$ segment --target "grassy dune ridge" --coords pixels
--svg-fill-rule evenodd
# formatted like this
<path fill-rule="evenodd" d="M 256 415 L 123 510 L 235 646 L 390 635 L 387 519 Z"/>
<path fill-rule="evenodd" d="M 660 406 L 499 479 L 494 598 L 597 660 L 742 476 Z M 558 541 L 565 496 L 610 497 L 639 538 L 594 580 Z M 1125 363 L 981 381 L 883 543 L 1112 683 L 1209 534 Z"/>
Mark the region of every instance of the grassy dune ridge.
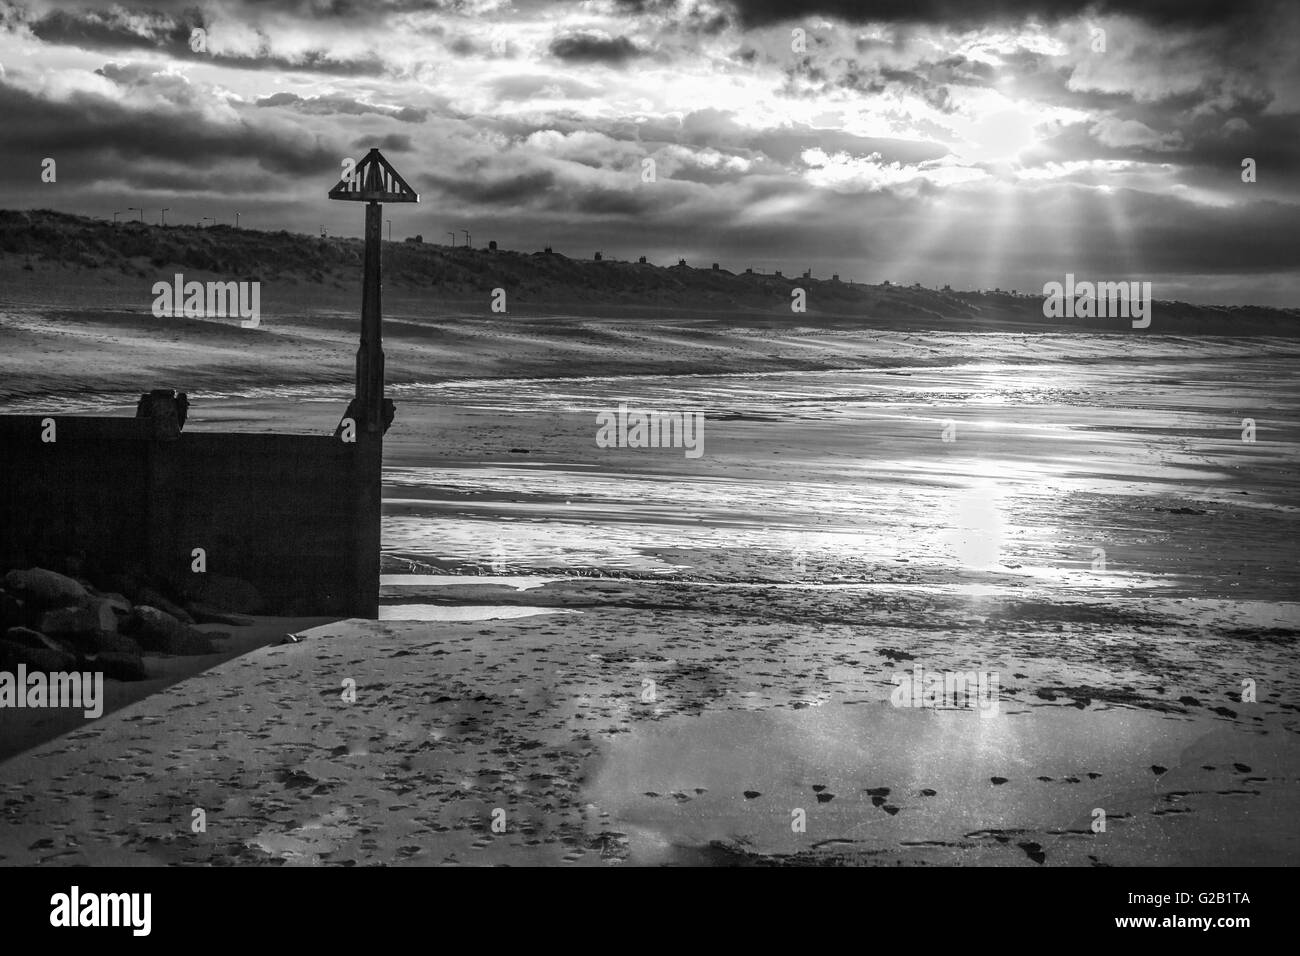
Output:
<path fill-rule="evenodd" d="M 385 295 L 429 303 L 465 303 L 469 314 L 490 315 L 491 291 L 506 289 L 510 313 L 533 315 L 564 308 L 660 315 L 666 310 L 684 313 L 735 313 L 749 321 L 818 322 L 834 325 L 956 329 L 979 331 L 1079 328 L 1093 331 L 1128 330 L 1128 319 L 1045 319 L 1040 291 L 1000 292 L 934 290 L 917 286 L 867 285 L 818 277 L 715 271 L 706 263 L 667 266 L 535 252 L 501 251 L 399 241 L 383 243 Z M 359 286 L 364 243 L 358 238 L 323 238 L 286 232 L 182 225 L 158 226 L 130 220 L 119 224 L 48 210 L 0 212 L 0 289 L 22 301 L 49 285 L 51 273 L 97 279 L 100 287 L 139 289 L 141 279 L 151 284 L 181 271 L 189 277 L 262 281 L 263 301 L 337 299 L 338 308 L 355 309 L 356 299 L 347 295 Z M 1201 306 L 1157 300 L 1155 329 L 1182 334 L 1296 334 L 1300 309 Z M 791 313 L 791 292 L 797 287 L 807 292 L 807 313 Z"/>

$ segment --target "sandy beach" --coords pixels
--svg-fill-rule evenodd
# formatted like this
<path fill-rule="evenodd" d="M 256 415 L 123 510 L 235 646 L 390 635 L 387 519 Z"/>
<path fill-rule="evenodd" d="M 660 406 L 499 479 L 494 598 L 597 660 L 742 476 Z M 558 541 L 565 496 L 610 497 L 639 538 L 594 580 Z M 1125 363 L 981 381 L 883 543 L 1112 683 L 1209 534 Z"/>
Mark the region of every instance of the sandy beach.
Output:
<path fill-rule="evenodd" d="M 1296 680 L 1297 418 L 1296 347 L 1288 340 L 788 328 L 763 334 L 748 320 L 669 318 L 650 329 L 632 320 L 575 316 L 499 321 L 406 316 L 397 306 L 388 339 L 398 416 L 385 444 L 382 619 L 318 625 L 302 643 L 244 652 L 0 764 L 0 863 L 524 864 L 1294 865 L 1300 858 Z M 191 429 L 328 431 L 347 397 L 343 319 L 305 315 L 283 353 L 217 353 L 210 368 L 191 368 Z M 703 413 L 704 455 L 692 460 L 679 448 L 596 448 L 596 413 L 618 406 Z M 894 674 L 993 671 L 1000 679 L 998 713 L 893 706 Z M 145 350 L 165 372 L 167 343 L 101 329 L 90 312 L 54 329 L 36 310 L 12 309 L 3 316 L 5 333 Z M 127 415 L 112 361 L 67 407 Z M 57 346 L 54 357 L 31 393 L 58 392 Z M 206 832 L 191 831 L 193 810 L 205 810 Z M 1255 441 L 1243 441 L 1243 418 L 1257 422 Z"/>

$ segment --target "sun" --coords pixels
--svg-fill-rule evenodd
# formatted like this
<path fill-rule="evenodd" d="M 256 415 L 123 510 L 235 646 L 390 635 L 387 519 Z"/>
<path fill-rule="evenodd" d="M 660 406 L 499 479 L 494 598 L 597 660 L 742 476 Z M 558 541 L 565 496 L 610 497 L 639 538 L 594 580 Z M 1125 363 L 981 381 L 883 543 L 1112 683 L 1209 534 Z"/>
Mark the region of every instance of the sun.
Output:
<path fill-rule="evenodd" d="M 957 152 L 970 161 L 997 164 L 1014 162 L 1025 151 L 1040 144 L 1041 140 L 1037 130 L 1039 118 L 1018 108 L 1012 107 L 991 112 L 966 122 L 957 131 L 964 141 L 957 146 Z"/>

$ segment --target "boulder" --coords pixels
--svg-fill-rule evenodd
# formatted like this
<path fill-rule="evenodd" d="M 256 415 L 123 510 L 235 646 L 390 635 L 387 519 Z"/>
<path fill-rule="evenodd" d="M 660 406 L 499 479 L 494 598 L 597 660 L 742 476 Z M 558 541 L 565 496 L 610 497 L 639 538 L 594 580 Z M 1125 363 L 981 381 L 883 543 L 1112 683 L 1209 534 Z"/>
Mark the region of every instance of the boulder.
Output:
<path fill-rule="evenodd" d="M 49 635 L 73 635 L 93 632 L 103 627 L 105 614 L 111 621 L 112 629 L 116 630 L 116 619 L 111 610 L 87 606 L 58 607 L 45 612 L 40 618 L 39 631 Z"/>
<path fill-rule="evenodd" d="M 119 652 L 103 652 L 87 660 L 86 667 L 93 671 L 103 672 L 105 678 L 123 681 L 136 681 L 148 679 L 149 675 L 146 671 L 142 659 L 137 655 Z"/>
<path fill-rule="evenodd" d="M 186 610 L 168 599 L 155 589 L 148 587 L 141 587 L 138 591 L 136 597 L 136 603 L 150 606 L 161 610 L 180 621 L 187 624 L 194 624 L 194 620 Z"/>
<path fill-rule="evenodd" d="M 147 605 L 137 605 L 132 615 L 130 629 L 132 634 L 144 650 L 179 655 L 199 655 L 216 653 L 209 637 L 163 611 Z"/>
<path fill-rule="evenodd" d="M 4 632 L 3 639 L 10 642 L 35 649 L 45 649 L 54 651 L 58 653 L 71 653 L 69 649 L 53 639 L 35 630 L 25 627 L 11 627 Z"/>
<path fill-rule="evenodd" d="M 134 603 L 139 603 L 137 599 L 140 589 L 144 586 L 140 576 L 134 572 L 109 574 L 101 582 L 107 590 L 124 595 Z"/>
<path fill-rule="evenodd" d="M 114 632 L 98 632 L 92 636 L 89 649 L 92 654 L 117 653 L 122 653 L 138 657 L 143 653 L 143 648 L 139 642 L 133 638 Z"/>
<path fill-rule="evenodd" d="M 186 600 L 205 605 L 216 610 L 241 614 L 257 614 L 263 609 L 263 599 L 257 588 L 245 580 L 209 572 L 192 575 L 183 586 L 183 593 Z"/>
<path fill-rule="evenodd" d="M 0 670 L 15 671 L 19 665 L 25 665 L 29 671 L 54 672 L 70 672 L 77 668 L 77 659 L 74 655 L 48 647 L 33 647 L 4 639 L 0 639 Z"/>
<path fill-rule="evenodd" d="M 4 584 L 7 591 L 16 592 L 26 600 L 40 607 L 51 608 L 79 604 L 86 600 L 88 595 L 83 585 L 67 576 L 41 568 L 33 568 L 26 570 L 13 570 L 4 576 Z"/>
<path fill-rule="evenodd" d="M 28 621 L 28 615 L 23 601 L 15 595 L 0 589 L 0 629 L 25 625 Z"/>
<path fill-rule="evenodd" d="M 103 600 L 107 601 L 115 613 L 120 617 L 125 616 L 130 614 L 132 609 L 132 602 L 120 593 L 113 592 L 109 592 L 102 595 Z"/>

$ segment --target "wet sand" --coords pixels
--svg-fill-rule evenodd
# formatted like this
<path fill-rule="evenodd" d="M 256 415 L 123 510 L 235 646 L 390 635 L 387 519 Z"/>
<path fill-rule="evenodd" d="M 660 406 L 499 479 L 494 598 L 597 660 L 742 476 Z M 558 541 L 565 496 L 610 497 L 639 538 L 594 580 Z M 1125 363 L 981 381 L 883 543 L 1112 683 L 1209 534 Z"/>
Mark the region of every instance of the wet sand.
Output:
<path fill-rule="evenodd" d="M 1297 863 L 1297 729 L 1296 480 L 1299 400 L 1294 347 L 1282 341 L 1107 337 L 816 332 L 775 336 L 767 344 L 782 362 L 804 349 L 834 350 L 854 369 L 548 377 L 477 375 L 397 384 L 398 417 L 386 443 L 383 621 L 329 624 L 300 645 L 261 648 L 0 766 L 3 862 L 836 864 L 1178 865 Z M 196 398 L 188 428 L 328 430 L 343 407 L 330 386 Z M 596 449 L 594 413 L 618 405 L 705 413 L 705 456 L 692 461 L 678 449 Z M 1002 677 L 999 715 L 891 707 L 892 674 L 913 668 L 994 671 Z M 635 364 L 639 348 L 679 348 L 661 328 L 626 346 Z M 208 832 L 190 833 L 192 808 L 208 811 Z M 1257 421 L 1256 442 L 1242 441 L 1242 418 Z M 1258 702 L 1242 702 L 1243 679 L 1256 682 Z M 356 703 L 340 699 L 344 679 L 356 680 Z M 495 809 L 505 810 L 505 832 L 490 828 Z M 509 342 L 537 359 L 521 331 Z"/>
<path fill-rule="evenodd" d="M 815 625 L 806 602 L 757 608 L 746 594 L 690 608 L 688 594 L 635 608 L 637 588 L 673 586 L 607 582 L 600 589 L 610 604 L 567 615 L 485 623 L 343 622 L 314 629 L 302 644 L 263 648 L 190 679 L 2 766 L 5 863 L 418 864 L 974 863 L 999 865 L 1293 863 L 1296 858 L 1295 712 L 1276 690 L 1252 707 L 1227 703 L 1238 641 L 1182 638 L 1108 604 L 1092 634 L 1092 662 L 1062 660 L 1038 629 L 1009 625 L 974 646 L 957 647 L 950 631 L 867 625 Z M 1007 673 L 999 716 L 890 707 L 890 675 L 911 653 L 931 666 L 995 663 Z M 895 599 L 893 614 L 934 625 L 970 614 L 963 602 L 937 609 L 927 595 Z M 1295 680 L 1289 646 L 1254 644 L 1251 668 Z M 1198 617 L 1170 615 L 1167 631 L 1188 634 Z M 1090 831 L 1096 807 L 1108 814 L 1105 834 Z M 195 808 L 206 812 L 207 831 L 190 832 Z M 790 831 L 795 809 L 806 811 L 806 833 Z M 497 810 L 504 811 L 504 833 L 490 828 Z M 655 681 L 655 701 L 644 700 L 645 680 Z"/>

